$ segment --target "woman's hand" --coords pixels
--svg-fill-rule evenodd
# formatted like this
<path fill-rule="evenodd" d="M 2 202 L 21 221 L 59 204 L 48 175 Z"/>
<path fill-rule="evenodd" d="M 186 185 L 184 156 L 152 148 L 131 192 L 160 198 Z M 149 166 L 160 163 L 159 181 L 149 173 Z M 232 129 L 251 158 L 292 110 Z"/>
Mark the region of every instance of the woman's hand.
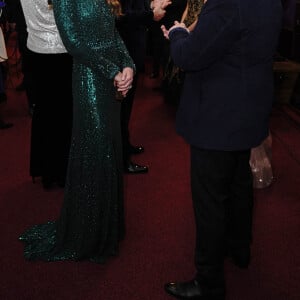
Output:
<path fill-rule="evenodd" d="M 126 67 L 120 72 L 116 75 L 114 80 L 114 84 L 116 87 L 118 92 L 119 92 L 125 97 L 128 91 L 132 86 L 132 84 L 131 86 L 133 80 L 134 72 L 132 68 Z"/>
<path fill-rule="evenodd" d="M 153 20 L 155 21 L 159 21 L 164 17 L 166 12 L 165 8 L 171 4 L 173 2 L 170 0 L 153 0 L 150 5 L 153 12 Z"/>

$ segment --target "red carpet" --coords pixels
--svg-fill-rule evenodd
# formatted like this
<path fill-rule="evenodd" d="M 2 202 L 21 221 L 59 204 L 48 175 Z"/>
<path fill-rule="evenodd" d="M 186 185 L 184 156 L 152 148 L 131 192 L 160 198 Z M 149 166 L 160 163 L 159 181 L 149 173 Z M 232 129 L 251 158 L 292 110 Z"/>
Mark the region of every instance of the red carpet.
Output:
<path fill-rule="evenodd" d="M 23 259 L 23 245 L 18 241 L 18 237 L 28 226 L 57 218 L 61 205 L 63 193 L 60 189 L 45 192 L 39 182 L 33 184 L 28 174 L 30 119 L 27 113 L 27 105 L 24 93 L 17 92 L 13 89 L 21 79 L 16 77 L 15 70 L 11 68 L 8 80 L 8 103 L 4 114 L 5 120 L 15 123 L 13 128 L 0 131 L 0 221 L 1 253 L 0 260 L 0 300 L 7 300 L 145 300 L 163 300 L 172 299 L 163 291 L 163 284 L 170 280 L 186 280 L 193 276 L 194 225 L 188 178 L 189 148 L 175 132 L 174 127 L 175 108 L 165 104 L 158 92 L 151 90 L 157 83 L 146 76 L 141 79 L 132 119 L 132 143 L 145 145 L 145 153 L 135 157 L 135 162 L 149 164 L 150 170 L 149 174 L 125 177 L 127 235 L 121 246 L 119 258 L 111 259 L 106 265 L 99 265 L 87 262 L 57 262 L 53 263 L 27 262 Z M 300 114 L 287 107 L 275 106 L 271 122 L 271 127 L 273 138 L 273 164 L 275 180 L 270 188 L 256 191 L 254 225 L 253 260 L 249 269 L 243 272 L 226 261 L 226 274 L 229 300 L 300 300 L 300 294 Z"/>

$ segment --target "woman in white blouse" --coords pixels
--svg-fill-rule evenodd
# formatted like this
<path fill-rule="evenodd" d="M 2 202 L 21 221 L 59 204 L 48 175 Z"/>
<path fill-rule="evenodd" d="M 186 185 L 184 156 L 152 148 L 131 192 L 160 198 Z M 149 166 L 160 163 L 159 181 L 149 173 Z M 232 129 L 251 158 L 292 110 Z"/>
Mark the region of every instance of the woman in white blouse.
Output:
<path fill-rule="evenodd" d="M 33 85 L 30 92 L 34 94 L 35 104 L 32 120 L 31 141 L 30 170 L 30 174 L 32 178 L 41 177 L 44 188 L 50 188 L 56 185 L 63 187 L 65 180 L 70 143 L 72 115 L 72 58 L 67 52 L 62 42 L 56 26 L 52 9 L 48 4 L 46 0 L 21 0 L 28 31 L 27 47 L 29 51 L 29 64 L 32 68 L 33 80 Z"/>

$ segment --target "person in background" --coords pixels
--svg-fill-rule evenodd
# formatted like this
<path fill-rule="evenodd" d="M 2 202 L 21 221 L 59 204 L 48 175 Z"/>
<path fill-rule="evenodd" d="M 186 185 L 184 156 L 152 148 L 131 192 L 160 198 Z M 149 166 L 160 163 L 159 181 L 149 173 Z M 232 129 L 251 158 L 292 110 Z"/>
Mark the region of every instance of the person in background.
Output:
<path fill-rule="evenodd" d="M 2 63 L 8 59 L 6 48 L 6 45 L 2 29 L 0 26 L 0 129 L 7 129 L 12 127 L 14 125 L 11 123 L 7 123 L 3 121 L 2 116 L 3 105 L 5 104 L 7 100 L 7 96 L 5 90 L 4 84 L 3 67 Z M 6 8 L 5 2 L 1 1 L 0 2 L 0 16 L 2 16 L 2 9 Z"/>
<path fill-rule="evenodd" d="M 190 144 L 191 156 L 191 185 L 196 227 L 196 244 L 195 255 L 196 275 L 190 281 L 166 283 L 165 289 L 168 294 L 181 299 L 212 299 L 225 300 L 224 258 L 228 254 L 238 267 L 247 268 L 250 262 L 250 247 L 252 236 L 253 182 L 249 161 L 251 148 L 258 146 L 269 135 L 269 117 L 272 107 L 274 95 L 273 78 L 273 57 L 277 47 L 278 39 L 282 24 L 282 8 L 280 0 L 207 0 L 203 7 L 194 30 L 190 33 L 184 24 L 177 22 L 168 30 L 162 27 L 165 37 L 170 40 L 171 55 L 176 65 L 183 69 L 186 75 L 177 115 L 177 131 Z"/>
<path fill-rule="evenodd" d="M 53 7 L 56 23 L 63 42 L 67 50 L 73 57 L 73 78 L 74 112 L 72 138 L 67 178 L 62 209 L 58 220 L 30 228 L 19 239 L 25 243 L 25 259 L 34 260 L 38 259 L 47 261 L 66 260 L 88 260 L 98 263 L 103 263 L 111 257 L 117 255 L 120 241 L 125 237 L 125 229 L 123 199 L 123 183 L 120 117 L 121 102 L 116 100 L 116 93 L 121 94 L 124 98 L 131 87 L 134 70 L 134 65 L 115 27 L 115 18 L 121 15 L 121 8 L 119 2 L 115 0 L 54 0 Z"/>
<path fill-rule="evenodd" d="M 32 178 L 41 177 L 43 186 L 46 190 L 57 185 L 64 188 L 70 145 L 72 122 L 72 58 L 65 48 L 62 42 L 55 23 L 53 12 L 44 1 L 31 1 L 21 0 L 28 31 L 26 60 L 31 69 L 32 83 L 31 88 L 36 97 L 34 110 L 32 118 L 31 137 L 30 168 L 30 174 Z"/>
<path fill-rule="evenodd" d="M 123 146 L 123 157 L 124 173 L 137 174 L 148 172 L 148 167 L 137 164 L 131 160 L 131 155 L 144 152 L 144 146 L 133 146 L 130 141 L 129 125 L 134 99 L 136 92 L 138 77 L 139 73 L 144 71 L 145 65 L 144 67 L 146 52 L 146 36 L 147 28 L 152 22 L 161 20 L 165 14 L 165 9 L 171 2 L 167 0 L 156 0 L 151 2 L 152 10 L 145 0 L 121 0 L 122 9 L 123 15 L 117 19 L 117 27 L 122 38 L 136 66 L 137 71 L 134 77 L 132 88 L 128 93 L 122 102 L 121 115 L 122 144 Z"/>
<path fill-rule="evenodd" d="M 172 0 L 170 5 L 166 6 L 166 13 L 164 17 L 158 22 L 153 24 L 151 28 L 150 27 L 152 40 L 151 42 L 152 44 L 153 57 L 152 72 L 150 76 L 151 78 L 155 78 L 159 77 L 161 68 L 162 70 L 162 74 L 164 78 L 169 56 L 169 41 L 165 40 L 163 35 L 159 27 L 163 24 L 168 28 L 174 25 L 174 20 L 180 20 L 186 8 L 187 0 Z M 159 89 L 164 88 L 164 81 Z"/>
<path fill-rule="evenodd" d="M 17 91 L 21 91 L 25 90 L 28 102 L 29 113 L 32 117 L 37 95 L 34 86 L 34 82 L 31 65 L 31 53 L 27 47 L 27 40 L 28 36 L 27 27 L 25 19 L 20 0 L 11 0 L 7 2 L 8 12 L 8 22 L 12 25 L 10 27 L 15 29 L 17 33 L 18 49 L 19 49 L 21 64 L 21 70 L 23 74 L 23 77 L 21 82 L 16 88 Z"/>

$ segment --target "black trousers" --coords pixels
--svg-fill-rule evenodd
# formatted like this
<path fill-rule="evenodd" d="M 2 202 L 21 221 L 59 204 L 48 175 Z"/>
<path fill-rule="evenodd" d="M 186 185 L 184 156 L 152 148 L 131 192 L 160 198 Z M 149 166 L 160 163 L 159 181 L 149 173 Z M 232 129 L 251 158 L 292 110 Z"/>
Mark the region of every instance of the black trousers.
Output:
<path fill-rule="evenodd" d="M 34 84 L 29 87 L 36 96 L 35 106 L 32 119 L 31 136 L 30 171 L 30 176 L 35 177 L 42 176 L 43 179 L 51 181 L 56 180 L 63 182 L 66 175 L 71 137 L 72 123 L 72 58 L 68 53 L 58 54 L 42 54 L 33 52 L 29 50 L 28 61 L 31 66 L 31 72 Z"/>
<path fill-rule="evenodd" d="M 126 96 L 122 101 L 121 110 L 121 131 L 122 137 L 123 157 L 124 165 L 129 161 L 130 157 L 130 148 L 131 144 L 130 142 L 129 125 L 134 99 L 136 92 L 138 78 L 138 74 L 137 73 L 134 77 L 132 84 L 132 87 L 128 92 Z"/>
<path fill-rule="evenodd" d="M 228 247 L 249 247 L 252 237 L 252 221 L 253 191 L 252 174 L 249 164 L 250 150 L 242 151 L 214 151 L 201 149 L 191 146 L 191 184 L 196 226 L 196 242 L 195 261 L 197 272 L 197 279 L 207 285 L 217 285 L 224 284 L 224 273 L 223 269 L 224 259 Z"/>

